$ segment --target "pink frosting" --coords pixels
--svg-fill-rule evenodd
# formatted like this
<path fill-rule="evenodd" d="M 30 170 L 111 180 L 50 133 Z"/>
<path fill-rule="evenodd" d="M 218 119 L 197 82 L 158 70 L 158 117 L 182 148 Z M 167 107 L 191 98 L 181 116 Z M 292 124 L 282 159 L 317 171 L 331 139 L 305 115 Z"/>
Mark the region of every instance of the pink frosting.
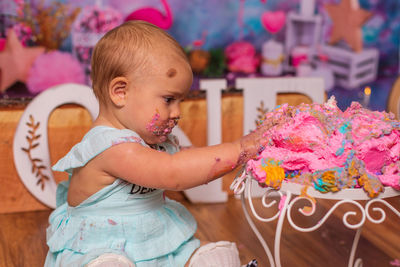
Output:
<path fill-rule="evenodd" d="M 383 168 L 383 174 L 378 176 L 381 182 L 386 185 L 389 186 L 390 186 L 398 190 L 400 190 L 399 178 L 400 172 L 400 163 L 398 162 L 394 163 L 389 164 Z"/>
<path fill-rule="evenodd" d="M 360 104 L 355 102 L 343 113 L 338 107 L 332 97 L 328 102 L 322 105 L 314 104 L 308 105 L 304 104 L 294 107 L 283 105 L 266 114 L 266 120 L 273 118 L 278 118 L 283 114 L 290 114 L 290 120 L 283 124 L 276 125 L 263 135 L 268 139 L 268 144 L 257 158 L 248 162 L 246 167 L 260 183 L 265 182 L 268 175 L 262 166 L 266 159 L 273 159 L 279 166 L 285 170 L 285 179 L 291 179 L 291 177 L 302 177 L 302 174 L 310 173 L 316 185 L 327 180 L 321 180 L 321 174 L 332 169 L 337 174 L 336 179 L 342 179 L 344 171 L 354 171 L 349 168 L 354 160 L 361 163 L 357 165 L 359 175 L 366 174 L 372 180 L 378 180 L 385 186 L 389 186 L 400 190 L 400 122 L 394 120 L 394 116 L 385 112 L 372 111 L 362 108 Z M 351 183 L 347 181 L 343 188 L 351 184 L 358 187 L 360 180 Z M 345 184 L 338 181 L 337 185 Z"/>

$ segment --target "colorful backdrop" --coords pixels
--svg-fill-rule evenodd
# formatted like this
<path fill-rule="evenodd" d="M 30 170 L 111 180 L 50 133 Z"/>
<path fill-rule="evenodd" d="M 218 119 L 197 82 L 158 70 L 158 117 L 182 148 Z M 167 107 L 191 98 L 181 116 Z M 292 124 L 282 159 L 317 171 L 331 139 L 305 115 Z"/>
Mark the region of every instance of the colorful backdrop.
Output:
<path fill-rule="evenodd" d="M 223 48 L 236 41 L 244 40 L 252 43 L 258 51 L 263 43 L 272 37 L 264 28 L 259 20 L 264 11 L 276 11 L 281 10 L 287 12 L 299 9 L 299 0 L 209 0 L 167 0 L 173 14 L 173 26 L 167 31 L 172 35 L 185 47 L 191 46 L 197 40 L 202 40 L 202 49 Z M 359 0 L 360 6 L 374 14 L 362 28 L 364 47 L 374 47 L 379 49 L 380 56 L 378 73 L 379 79 L 372 84 L 372 97 L 371 108 L 385 109 L 386 102 L 391 86 L 399 71 L 400 4 L 399 0 Z M 99 4 L 106 7 L 111 7 L 126 16 L 133 11 L 147 6 L 151 6 L 164 12 L 164 7 L 161 0 L 137 0 L 133 1 L 123 0 L 96 1 L 82 0 L 60 0 L 59 2 L 65 3 L 75 7 L 84 7 L 90 5 Z M 316 12 L 323 16 L 322 37 L 324 41 L 328 40 L 332 26 L 332 22 L 323 5 L 329 3 L 339 3 L 341 0 L 316 0 Z M 350 101 L 360 99 L 362 87 L 350 91 L 336 86 L 329 94 L 335 94 L 339 100 L 339 105 L 343 108 L 349 105 Z M 1 1 L 0 8 L 0 13 L 12 16 L 16 15 L 15 1 Z M 71 51 L 71 39 L 67 38 L 59 50 Z M 2 21 L 0 34 L 4 37 L 7 21 Z M 284 30 L 279 32 L 276 39 L 284 41 Z M 55 2 L 48 0 L 44 1 L 48 4 Z"/>

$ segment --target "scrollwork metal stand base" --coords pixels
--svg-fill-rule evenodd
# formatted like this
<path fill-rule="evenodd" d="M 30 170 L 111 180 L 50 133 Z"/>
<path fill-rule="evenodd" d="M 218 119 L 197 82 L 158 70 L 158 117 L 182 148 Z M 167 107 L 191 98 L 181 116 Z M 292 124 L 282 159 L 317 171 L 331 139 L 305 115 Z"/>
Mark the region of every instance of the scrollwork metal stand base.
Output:
<path fill-rule="evenodd" d="M 362 267 L 362 260 L 359 258 L 355 259 L 355 254 L 361 234 L 363 225 L 367 219 L 372 222 L 378 224 L 383 222 L 386 217 L 385 211 L 379 207 L 372 207 L 373 204 L 380 203 L 386 206 L 396 215 L 400 218 L 400 212 L 385 200 L 385 198 L 400 196 L 400 192 L 390 187 L 386 187 L 384 192 L 377 198 L 372 199 L 367 196 L 362 189 L 348 189 L 333 193 L 329 193 L 323 194 L 311 188 L 307 192 L 309 196 L 316 198 L 338 200 L 314 226 L 306 228 L 298 226 L 294 221 L 292 217 L 292 208 L 298 201 L 303 199 L 309 202 L 311 206 L 311 210 L 306 210 L 300 207 L 297 211 L 304 216 L 310 216 L 314 214 L 316 209 L 316 203 L 309 198 L 300 196 L 303 185 L 293 183 L 283 182 L 280 190 L 278 191 L 267 187 L 261 199 L 262 207 L 269 208 L 278 204 L 276 200 L 267 201 L 271 195 L 279 196 L 280 200 L 278 212 L 267 218 L 259 216 L 254 207 L 251 188 L 253 179 L 243 171 L 241 176 L 237 177 L 232 184 L 231 188 L 235 193 L 241 197 L 242 207 L 247 221 L 264 249 L 269 261 L 271 267 L 281 267 L 280 252 L 280 244 L 283 224 L 286 217 L 290 225 L 295 229 L 301 232 L 311 232 L 320 228 L 333 212 L 340 206 L 346 203 L 352 205 L 358 209 L 361 215 L 360 221 L 356 223 L 350 223 L 348 219 L 351 216 L 356 216 L 358 212 L 352 211 L 345 212 L 342 219 L 344 224 L 347 228 L 356 230 L 348 262 L 348 267 Z M 253 217 L 262 222 L 270 222 L 278 219 L 275 232 L 274 247 L 274 255 L 271 251 L 262 235 L 257 228 L 250 214 L 246 205 L 246 196 Z M 364 207 L 358 201 L 361 200 L 367 200 Z M 370 215 L 373 211 L 377 216 L 373 217 Z"/>

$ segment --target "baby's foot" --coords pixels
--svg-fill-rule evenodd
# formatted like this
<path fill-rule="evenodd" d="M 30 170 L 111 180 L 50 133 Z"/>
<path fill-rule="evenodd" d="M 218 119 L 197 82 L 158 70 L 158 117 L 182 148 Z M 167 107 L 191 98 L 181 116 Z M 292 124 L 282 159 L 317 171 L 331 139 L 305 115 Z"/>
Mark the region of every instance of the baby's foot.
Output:
<path fill-rule="evenodd" d="M 194 254 L 190 260 L 189 267 L 201 267 L 210 266 L 215 267 L 219 266 L 228 267 L 240 267 L 240 261 L 238 251 L 235 243 L 233 243 L 226 241 L 218 241 L 220 242 L 210 243 L 200 247 Z"/>
<path fill-rule="evenodd" d="M 135 264 L 130 261 L 129 259 L 122 255 L 110 253 L 107 253 L 102 255 L 88 263 L 85 267 L 135 267 Z"/>

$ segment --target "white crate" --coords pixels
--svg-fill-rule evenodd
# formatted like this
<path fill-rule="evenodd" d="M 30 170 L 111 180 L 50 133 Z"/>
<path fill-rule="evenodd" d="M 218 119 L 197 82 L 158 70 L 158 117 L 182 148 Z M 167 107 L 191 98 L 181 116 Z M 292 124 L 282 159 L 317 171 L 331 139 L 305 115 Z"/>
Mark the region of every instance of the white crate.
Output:
<path fill-rule="evenodd" d="M 376 80 L 379 58 L 379 53 L 378 49 L 372 48 L 367 48 L 357 53 L 343 48 L 325 45 L 321 45 L 319 48 L 319 53 L 326 55 L 329 59 L 326 63 L 333 71 L 335 78 L 335 84 L 343 87 L 347 89 L 353 89 L 372 81 Z M 315 55 L 315 59 L 319 61 L 318 55 Z"/>
<path fill-rule="evenodd" d="M 294 48 L 300 46 L 304 46 L 309 48 L 309 55 L 308 59 L 311 60 L 313 56 L 316 52 L 316 48 L 321 41 L 321 37 L 322 19 L 321 15 L 317 14 L 310 16 L 305 16 L 296 12 L 290 11 L 286 19 L 285 46 L 284 50 L 286 55 L 284 65 L 284 69 L 287 71 L 296 71 L 290 61 L 290 56 L 292 53 Z"/>

